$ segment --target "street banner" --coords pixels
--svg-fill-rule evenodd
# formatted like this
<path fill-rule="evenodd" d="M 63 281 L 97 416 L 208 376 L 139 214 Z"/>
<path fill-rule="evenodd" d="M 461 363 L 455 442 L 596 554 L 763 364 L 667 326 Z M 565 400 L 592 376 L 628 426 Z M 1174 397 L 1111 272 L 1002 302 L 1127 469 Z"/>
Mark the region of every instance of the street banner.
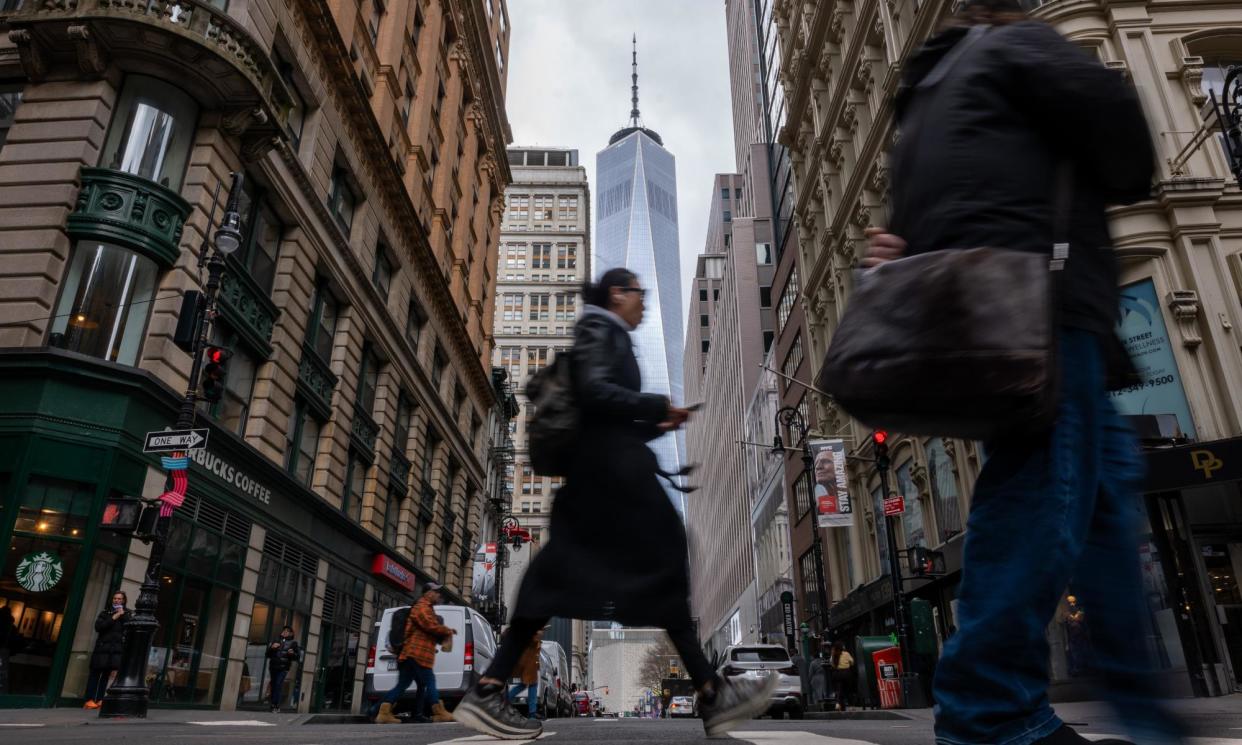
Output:
<path fill-rule="evenodd" d="M 1117 331 L 1139 374 L 1139 381 L 1129 387 L 1110 393 L 1115 408 L 1123 415 L 1162 414 L 1175 414 L 1182 433 L 1193 440 L 1195 436 L 1195 430 L 1188 403 L 1174 355 L 1174 343 L 1170 338 L 1153 280 L 1147 279 L 1122 287 L 1120 295 L 1121 314 Z"/>
<path fill-rule="evenodd" d="M 497 543 L 489 542 L 480 545 L 475 555 L 472 577 L 472 600 L 477 603 L 484 600 L 493 602 L 497 600 L 495 596 L 496 584 Z"/>
<path fill-rule="evenodd" d="M 812 441 L 808 444 L 813 457 L 812 478 L 818 528 L 851 527 L 854 517 L 846 473 L 846 455 L 844 441 L 840 439 Z"/>

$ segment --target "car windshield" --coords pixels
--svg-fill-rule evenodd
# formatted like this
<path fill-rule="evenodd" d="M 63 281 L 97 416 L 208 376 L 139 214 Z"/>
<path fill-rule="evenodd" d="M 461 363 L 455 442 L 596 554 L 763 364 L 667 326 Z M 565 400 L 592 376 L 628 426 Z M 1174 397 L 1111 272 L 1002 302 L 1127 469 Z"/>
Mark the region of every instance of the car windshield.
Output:
<path fill-rule="evenodd" d="M 732 651 L 732 660 L 736 662 L 789 662 L 788 652 L 778 647 L 758 647 L 756 648 L 740 648 Z"/>
<path fill-rule="evenodd" d="M 692 703 L 691 697 L 685 696 L 678 696 L 673 698 L 673 703 L 678 704 L 688 704 Z"/>

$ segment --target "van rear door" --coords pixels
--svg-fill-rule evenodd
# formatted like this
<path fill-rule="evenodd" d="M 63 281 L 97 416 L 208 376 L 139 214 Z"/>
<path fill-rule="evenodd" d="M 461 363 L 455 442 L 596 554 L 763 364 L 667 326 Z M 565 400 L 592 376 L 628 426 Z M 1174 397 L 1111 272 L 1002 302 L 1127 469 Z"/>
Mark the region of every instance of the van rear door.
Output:
<path fill-rule="evenodd" d="M 467 682 L 464 669 L 464 653 L 467 640 L 465 608 L 460 606 L 436 605 L 435 612 L 443 618 L 446 626 L 456 631 L 450 652 L 441 652 L 436 655 L 434 669 L 437 687 L 442 691 L 451 691 L 462 690 Z"/>

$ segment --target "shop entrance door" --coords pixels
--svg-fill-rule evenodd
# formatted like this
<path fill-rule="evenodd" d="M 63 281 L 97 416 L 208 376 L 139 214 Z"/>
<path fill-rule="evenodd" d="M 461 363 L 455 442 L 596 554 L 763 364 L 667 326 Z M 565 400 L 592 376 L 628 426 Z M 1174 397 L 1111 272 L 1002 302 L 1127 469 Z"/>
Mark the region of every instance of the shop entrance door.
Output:
<path fill-rule="evenodd" d="M 1235 691 L 1242 686 L 1242 585 L 1242 541 L 1218 539 L 1205 539 L 1200 544 L 1200 551 L 1211 589 L 1211 597 L 1224 640 L 1227 654 L 1232 670 Z"/>

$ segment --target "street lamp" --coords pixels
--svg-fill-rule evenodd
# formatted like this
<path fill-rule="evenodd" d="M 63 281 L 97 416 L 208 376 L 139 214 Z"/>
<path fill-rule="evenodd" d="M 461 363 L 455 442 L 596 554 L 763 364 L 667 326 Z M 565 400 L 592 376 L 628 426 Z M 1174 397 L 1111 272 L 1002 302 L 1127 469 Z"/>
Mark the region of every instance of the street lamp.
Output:
<path fill-rule="evenodd" d="M 1222 96 L 1218 100 L 1214 89 L 1210 93 L 1213 107 L 1222 131 L 1224 144 L 1230 169 L 1238 181 L 1242 184 L 1242 66 L 1231 66 L 1227 71 L 1222 88 Z"/>
<path fill-rule="evenodd" d="M 122 659 L 115 683 L 108 690 L 98 713 L 101 718 L 135 717 L 146 718 L 150 692 L 146 680 L 148 658 L 158 624 L 155 614 L 158 604 L 161 568 L 171 514 L 184 498 L 188 482 L 188 453 L 183 450 L 161 460 L 175 486 L 161 497 L 163 504 L 150 539 L 152 546 L 143 581 L 133 612 L 125 623 Z M 225 256 L 237 250 L 241 242 L 239 202 L 243 178 L 241 173 L 234 171 L 223 219 L 215 235 L 214 252 L 209 241 L 219 190 L 217 186 L 199 254 L 198 269 L 206 267 L 208 272 L 205 290 L 195 314 L 190 374 L 175 428 L 181 430 L 193 428 L 202 362 L 202 350 L 206 343 L 209 330 L 208 322 L 214 315 L 216 297 L 222 280 Z"/>
<path fill-rule="evenodd" d="M 798 408 L 790 406 L 784 406 L 775 413 L 776 432 L 773 442 L 772 455 L 783 455 L 786 451 L 781 435 L 783 429 L 789 429 L 791 436 L 796 429 L 802 451 L 803 473 L 801 477 L 807 479 L 809 488 L 812 475 L 814 459 L 809 446 L 809 429 L 802 414 Z M 824 571 L 824 560 L 819 526 L 817 522 L 812 524 L 818 605 L 817 617 L 821 634 L 827 630 L 827 586 Z"/>

